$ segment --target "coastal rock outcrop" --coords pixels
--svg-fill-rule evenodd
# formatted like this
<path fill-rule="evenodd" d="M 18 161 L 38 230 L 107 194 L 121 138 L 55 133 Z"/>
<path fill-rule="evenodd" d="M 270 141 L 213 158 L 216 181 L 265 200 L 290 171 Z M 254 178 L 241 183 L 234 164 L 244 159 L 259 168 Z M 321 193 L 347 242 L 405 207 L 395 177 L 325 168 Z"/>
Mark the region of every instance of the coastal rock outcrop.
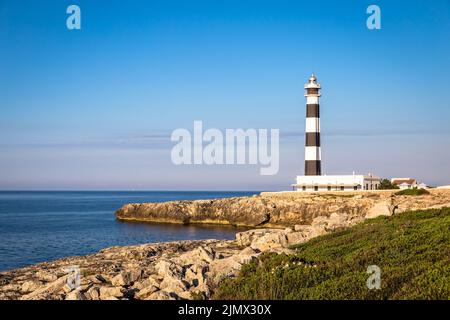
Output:
<path fill-rule="evenodd" d="M 261 225 L 267 222 L 269 218 L 270 204 L 264 199 L 260 197 L 236 197 L 223 199 L 186 201 L 172 201 L 160 203 L 135 203 L 125 205 L 116 212 L 116 217 L 121 220 L 131 220 L 157 222 L 190 224 L 188 223 L 199 223 L 228 224 L 238 226 L 254 226 Z"/>
<path fill-rule="evenodd" d="M 158 203 L 138 203 L 126 204 L 116 212 L 116 218 L 125 221 L 130 220 L 146 222 L 157 222 L 191 224 L 197 223 L 210 224 L 224 224 L 237 226 L 274 228 L 282 228 L 297 225 L 311 224 L 316 218 L 321 217 L 339 219 L 355 219 L 359 220 L 376 216 L 381 214 L 390 215 L 396 212 L 446 206 L 450 205 L 450 190 L 430 189 L 430 194 L 418 196 L 395 195 L 396 191 L 335 192 L 319 193 L 285 192 L 266 192 L 250 197 L 237 197 L 221 199 L 185 201 L 174 201 Z"/>

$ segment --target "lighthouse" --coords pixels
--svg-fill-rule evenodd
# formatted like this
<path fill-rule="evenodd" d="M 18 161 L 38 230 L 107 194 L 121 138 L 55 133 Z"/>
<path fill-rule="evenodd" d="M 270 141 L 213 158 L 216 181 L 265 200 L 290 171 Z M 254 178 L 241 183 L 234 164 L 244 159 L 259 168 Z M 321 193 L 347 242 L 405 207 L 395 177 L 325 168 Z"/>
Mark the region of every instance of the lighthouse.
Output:
<path fill-rule="evenodd" d="M 312 74 L 307 84 L 304 85 L 306 101 L 306 117 L 305 140 L 305 176 L 316 176 L 321 175 L 321 157 L 320 134 L 320 122 L 319 101 L 321 85 L 317 83 L 317 79 L 314 74 Z"/>
<path fill-rule="evenodd" d="M 292 184 L 293 190 L 304 192 L 324 192 L 347 191 L 356 191 L 377 190 L 380 184 L 380 178 L 371 174 L 363 175 L 358 175 L 354 173 L 350 175 L 330 175 L 322 173 L 321 162 L 320 122 L 319 101 L 321 87 L 313 73 L 305 85 L 306 109 L 305 146 L 305 171 L 303 176 L 300 175 L 296 177 L 296 183 Z"/>

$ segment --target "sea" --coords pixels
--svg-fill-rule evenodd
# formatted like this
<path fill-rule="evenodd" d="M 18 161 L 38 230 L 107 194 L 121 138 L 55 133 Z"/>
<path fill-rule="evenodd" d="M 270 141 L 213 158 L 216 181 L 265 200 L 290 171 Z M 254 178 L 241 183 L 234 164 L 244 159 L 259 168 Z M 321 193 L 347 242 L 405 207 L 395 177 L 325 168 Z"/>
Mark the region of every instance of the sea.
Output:
<path fill-rule="evenodd" d="M 166 191 L 22 191 L 0 191 L 0 271 L 10 270 L 41 262 L 53 260 L 67 256 L 91 254 L 107 247 L 182 240 L 217 239 L 234 239 L 236 232 L 243 230 L 229 226 L 158 224 L 116 221 L 114 212 L 126 203 L 152 202 L 161 202 L 175 200 L 211 199 L 254 195 L 260 192 L 230 192 L 198 191 L 188 192 Z"/>

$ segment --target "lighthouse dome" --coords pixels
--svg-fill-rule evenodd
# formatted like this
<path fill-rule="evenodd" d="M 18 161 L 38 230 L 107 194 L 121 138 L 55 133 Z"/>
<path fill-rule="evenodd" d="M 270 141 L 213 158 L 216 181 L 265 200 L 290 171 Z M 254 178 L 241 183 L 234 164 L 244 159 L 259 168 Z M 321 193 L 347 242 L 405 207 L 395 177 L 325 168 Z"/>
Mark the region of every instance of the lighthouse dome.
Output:
<path fill-rule="evenodd" d="M 320 84 L 317 83 L 317 77 L 313 74 L 309 77 L 307 85 L 306 83 L 305 85 L 305 89 L 312 88 L 319 89 L 321 88 Z"/>

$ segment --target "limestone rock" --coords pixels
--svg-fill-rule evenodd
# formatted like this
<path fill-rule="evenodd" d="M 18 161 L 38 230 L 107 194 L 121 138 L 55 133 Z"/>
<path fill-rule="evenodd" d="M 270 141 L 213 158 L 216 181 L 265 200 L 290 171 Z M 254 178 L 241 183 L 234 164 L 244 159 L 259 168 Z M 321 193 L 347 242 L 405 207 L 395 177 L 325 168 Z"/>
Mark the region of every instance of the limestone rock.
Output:
<path fill-rule="evenodd" d="M 112 297 L 119 298 L 123 296 L 126 290 L 120 287 L 113 287 L 101 286 L 99 292 L 99 296 L 100 300 L 106 300 L 110 297 Z"/>
<path fill-rule="evenodd" d="M 146 298 L 155 292 L 159 290 L 159 288 L 153 285 L 150 285 L 140 290 L 139 291 L 139 292 L 135 294 L 135 298 L 140 299 L 144 299 Z"/>
<path fill-rule="evenodd" d="M 20 288 L 22 288 L 22 286 L 18 284 L 8 284 L 2 287 L 3 292 L 4 291 L 24 291 Z"/>
<path fill-rule="evenodd" d="M 48 295 L 53 294 L 61 290 L 63 286 L 67 283 L 68 275 L 61 277 L 54 281 L 43 286 L 41 286 L 27 295 L 21 296 L 21 299 L 26 300 L 45 299 Z"/>
<path fill-rule="evenodd" d="M 100 299 L 100 295 L 99 288 L 100 287 L 94 286 L 87 290 L 86 295 L 88 299 L 94 300 L 98 300 Z"/>
<path fill-rule="evenodd" d="M 140 270 L 135 270 L 133 271 L 123 271 L 111 279 L 111 282 L 113 286 L 128 286 L 135 282 L 136 281 L 141 277 L 142 271 Z"/>
<path fill-rule="evenodd" d="M 136 282 L 133 286 L 133 288 L 140 290 L 146 287 L 151 286 L 158 287 L 159 289 L 159 285 L 162 280 L 157 280 L 156 277 L 152 276 L 151 276 L 146 279 L 140 282 Z"/>
<path fill-rule="evenodd" d="M 178 292 L 177 297 L 180 299 L 186 300 L 190 300 L 192 299 L 192 295 L 190 291 L 184 291 L 179 293 Z"/>
<path fill-rule="evenodd" d="M 65 300 L 86 300 L 86 298 L 84 294 L 79 291 L 81 290 L 74 290 L 66 295 Z"/>
<path fill-rule="evenodd" d="M 191 251 L 185 253 L 181 255 L 176 259 L 180 264 L 187 265 L 191 264 L 195 261 L 196 263 L 203 262 L 209 263 L 215 259 L 215 252 L 209 247 L 201 247 L 201 246 Z"/>
<path fill-rule="evenodd" d="M 167 275 L 160 284 L 160 288 L 165 291 L 170 293 L 174 293 L 178 294 L 178 293 L 186 291 L 189 287 L 189 285 L 186 281 L 173 276 Z"/>
<path fill-rule="evenodd" d="M 281 231 L 283 230 L 275 229 L 252 229 L 254 230 L 243 231 L 245 232 L 240 232 L 236 234 L 236 240 L 240 246 L 250 246 L 254 241 L 255 240 L 260 239 L 268 234 L 279 233 L 283 232 Z"/>
<path fill-rule="evenodd" d="M 380 202 L 375 204 L 372 208 L 370 208 L 365 216 L 366 219 L 374 218 L 381 215 L 390 216 L 393 214 L 393 207 L 391 201 L 383 201 L 385 202 Z"/>
<path fill-rule="evenodd" d="M 243 264 L 251 261 L 256 256 L 248 255 L 241 255 L 237 254 L 223 259 L 219 259 L 212 262 L 209 267 L 207 274 L 210 279 L 213 286 L 217 285 L 220 281 L 226 278 L 235 277 L 238 273 Z"/>
<path fill-rule="evenodd" d="M 288 239 L 286 233 L 282 230 L 276 230 L 269 232 L 265 233 L 264 235 L 253 240 L 251 244 L 251 248 L 260 250 L 261 251 L 269 251 L 275 248 L 286 247 L 288 244 Z"/>
<path fill-rule="evenodd" d="M 57 275 L 46 271 L 44 270 L 40 270 L 34 275 L 41 281 L 48 282 L 52 282 L 56 280 L 57 280 Z"/>
<path fill-rule="evenodd" d="M 22 286 L 21 287 L 21 291 L 24 293 L 28 293 L 34 291 L 40 287 L 42 283 L 38 281 L 35 281 L 32 280 L 24 282 Z"/>
<path fill-rule="evenodd" d="M 67 293 L 71 292 L 74 288 L 73 288 L 66 283 L 62 288 L 62 292 L 63 290 L 66 294 Z"/>
<path fill-rule="evenodd" d="M 148 296 L 145 300 L 174 300 L 176 299 L 176 295 L 163 291 L 157 291 L 152 294 Z"/>
<path fill-rule="evenodd" d="M 85 278 L 85 279 L 87 283 L 96 284 L 102 284 L 107 282 L 107 281 L 102 275 L 98 274 L 97 275 L 93 275 L 86 277 Z"/>
<path fill-rule="evenodd" d="M 182 271 L 182 267 L 176 264 L 172 261 L 164 259 L 162 259 L 155 264 L 155 269 L 157 273 L 163 277 L 170 276 L 176 277 L 181 275 Z"/>
<path fill-rule="evenodd" d="M 105 297 L 101 300 L 106 300 L 104 301 L 109 300 L 119 300 L 117 297 L 113 296 L 107 296 Z"/>
<path fill-rule="evenodd" d="M 225 224 L 253 226 L 261 225 L 268 220 L 267 207 L 266 202 L 260 197 L 235 197 L 233 198 L 208 200 L 182 201 L 171 201 L 163 203 L 128 204 L 116 211 L 116 218 L 123 220 L 133 219 L 135 220 L 159 222 L 180 223 L 184 224 L 189 223 L 209 223 L 214 220 L 221 224 Z"/>
<path fill-rule="evenodd" d="M 311 224 L 312 220 L 319 216 L 329 217 L 334 213 L 340 215 L 348 215 L 350 220 L 357 216 L 369 218 L 379 215 L 392 215 L 395 209 L 398 208 L 396 212 L 403 212 L 407 210 L 425 209 L 432 207 L 441 207 L 450 203 L 450 191 L 443 189 L 430 189 L 430 195 L 412 197 L 395 195 L 396 190 L 383 190 L 366 192 L 362 191 L 354 192 L 319 192 L 315 193 L 291 192 L 280 192 L 276 193 L 264 192 L 259 195 L 250 197 L 237 197 L 222 199 L 186 201 L 172 201 L 161 203 L 139 203 L 128 204 L 116 211 L 116 218 L 124 220 L 129 220 L 180 223 L 208 223 L 227 224 L 252 227 L 273 227 L 290 228 L 295 225 Z"/>
<path fill-rule="evenodd" d="M 302 243 L 308 240 L 309 238 L 307 233 L 303 232 L 292 232 L 287 235 L 287 242 L 289 246 L 290 246 Z"/>

